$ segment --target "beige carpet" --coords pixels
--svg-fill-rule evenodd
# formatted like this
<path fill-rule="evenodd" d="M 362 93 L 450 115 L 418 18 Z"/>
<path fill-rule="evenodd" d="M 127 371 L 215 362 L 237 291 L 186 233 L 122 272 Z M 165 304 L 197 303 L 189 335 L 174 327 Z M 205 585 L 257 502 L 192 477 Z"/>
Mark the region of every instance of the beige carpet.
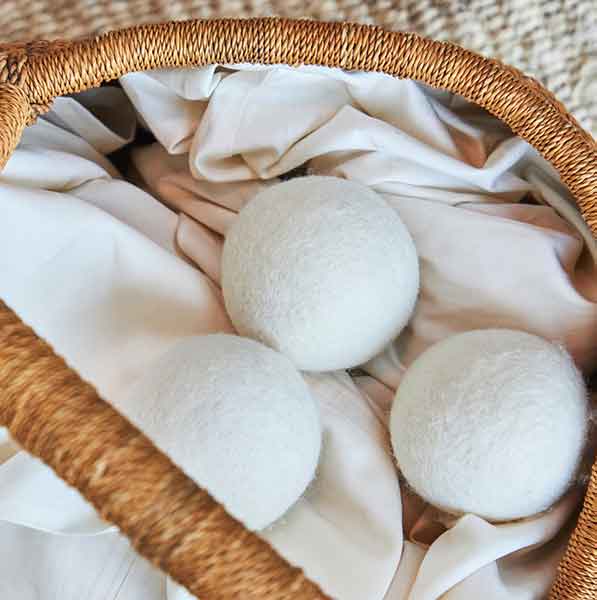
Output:
<path fill-rule="evenodd" d="M 150 21 L 225 16 L 253 16 L 276 15 L 334 20 L 349 20 L 377 24 L 396 29 L 415 31 L 435 39 L 450 40 L 486 55 L 498 58 L 534 76 L 546 85 L 593 135 L 597 138 L 597 0 L 309 0 L 301 2 L 292 0 L 0 0 L 0 42 L 39 38 L 73 37 Z"/>

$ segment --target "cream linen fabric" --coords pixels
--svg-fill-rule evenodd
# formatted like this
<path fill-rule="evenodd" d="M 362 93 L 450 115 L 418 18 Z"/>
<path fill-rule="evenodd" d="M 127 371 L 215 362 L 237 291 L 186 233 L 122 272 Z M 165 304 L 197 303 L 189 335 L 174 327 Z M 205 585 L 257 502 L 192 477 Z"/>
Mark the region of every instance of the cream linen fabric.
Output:
<path fill-rule="evenodd" d="M 120 90 L 109 88 L 57 101 L 51 114 L 28 129 L 0 179 L 0 294 L 116 407 L 153 359 L 182 337 L 232 329 L 223 307 L 219 285 L 222 238 L 239 209 L 261 188 L 296 168 L 360 180 L 385 195 L 411 230 L 421 258 L 423 291 L 411 325 L 389 349 L 364 367 L 370 375 L 352 378 L 344 372 L 305 376 L 321 407 L 324 430 L 323 454 L 316 481 L 284 518 L 262 534 L 290 560 L 304 568 L 331 596 L 342 600 L 465 599 L 483 593 L 488 599 L 542 597 L 550 584 L 580 497 L 575 489 L 551 511 L 526 521 L 494 526 L 470 514 L 455 520 L 422 504 L 397 477 L 388 441 L 387 414 L 402 371 L 425 347 L 454 332 L 485 326 L 519 327 L 564 343 L 588 373 L 597 363 L 597 313 L 593 240 L 548 165 L 493 119 L 449 96 L 381 75 L 347 74 L 335 70 L 250 66 L 129 74 L 121 82 L 141 121 L 153 131 L 159 143 L 135 150 L 133 160 L 145 190 L 123 181 L 102 154 L 125 144 L 132 137 L 132 108 Z M 0 591 L 17 600 L 28 600 L 43 589 L 43 598 L 182 599 L 189 595 L 137 557 L 122 537 L 40 463 L 17 449 L 6 436 L 0 439 Z M 531 190 L 541 206 L 521 202 Z"/>

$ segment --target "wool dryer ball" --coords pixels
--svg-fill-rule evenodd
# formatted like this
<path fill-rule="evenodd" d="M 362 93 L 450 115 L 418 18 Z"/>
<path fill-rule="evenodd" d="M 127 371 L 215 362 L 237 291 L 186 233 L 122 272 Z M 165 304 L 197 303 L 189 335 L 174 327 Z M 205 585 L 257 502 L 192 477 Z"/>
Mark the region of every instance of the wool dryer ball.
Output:
<path fill-rule="evenodd" d="M 492 521 L 512 520 L 536 514 L 550 507 L 565 493 L 576 476 L 586 440 L 588 423 L 588 398 L 584 383 L 571 358 L 564 349 L 541 338 L 522 332 L 507 330 L 479 330 L 456 335 L 436 344 L 420 356 L 406 372 L 397 392 L 391 415 L 392 444 L 399 467 L 411 487 L 428 502 L 446 511 L 458 514 L 473 513 Z"/>
<path fill-rule="evenodd" d="M 217 334 L 184 339 L 156 361 L 120 409 L 190 477 L 207 490 L 250 529 L 262 529 L 283 515 L 299 498 L 314 477 L 321 446 L 321 428 L 318 408 L 303 378 L 288 358 L 255 341 L 230 335 Z"/>
<path fill-rule="evenodd" d="M 227 235 L 223 252 L 222 283 L 227 310 L 239 333 L 261 341 L 290 357 L 298 368 L 311 371 L 325 371 L 353 367 L 369 360 L 393 340 L 408 322 L 417 297 L 419 281 L 418 259 L 411 236 L 395 211 L 375 192 L 361 184 L 333 177 L 311 176 L 296 178 L 273 186 L 260 193 L 243 209 Z"/>

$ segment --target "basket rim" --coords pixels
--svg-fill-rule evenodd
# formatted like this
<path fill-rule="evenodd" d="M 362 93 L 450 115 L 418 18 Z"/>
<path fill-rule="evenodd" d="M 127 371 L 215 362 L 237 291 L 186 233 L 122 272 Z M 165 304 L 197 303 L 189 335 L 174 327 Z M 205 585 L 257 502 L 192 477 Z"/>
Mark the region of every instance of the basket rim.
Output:
<path fill-rule="evenodd" d="M 597 237 L 597 144 L 550 91 L 531 77 L 494 59 L 484 57 L 450 42 L 432 40 L 413 33 L 386 30 L 381 27 L 347 22 L 326 22 L 263 17 L 247 19 L 221 19 L 181 21 L 135 26 L 73 41 L 39 41 L 0 47 L 0 81 L 21 88 L 29 101 L 28 121 L 47 109 L 55 97 L 80 91 L 117 78 L 129 72 L 168 67 L 198 66 L 208 64 L 309 64 L 355 70 L 379 71 L 395 76 L 413 79 L 460 95 L 486 109 L 507 124 L 514 132 L 534 146 L 558 171 L 563 182 L 568 186 L 593 234 Z M 0 166 L 6 161 L 16 142 L 8 148 L 0 144 Z"/>

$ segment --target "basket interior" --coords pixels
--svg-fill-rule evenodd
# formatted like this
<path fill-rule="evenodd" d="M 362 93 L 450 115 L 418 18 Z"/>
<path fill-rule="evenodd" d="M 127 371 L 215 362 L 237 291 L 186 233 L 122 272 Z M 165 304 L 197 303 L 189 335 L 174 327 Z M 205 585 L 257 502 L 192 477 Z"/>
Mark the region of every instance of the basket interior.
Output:
<path fill-rule="evenodd" d="M 55 263 L 43 263 L 50 274 L 42 287 L 27 288 L 27 294 L 7 285 L 1 295 L 116 407 L 153 358 L 180 336 L 225 328 L 225 314 L 216 315 L 221 244 L 238 211 L 264 184 L 313 173 L 353 178 L 383 194 L 414 232 L 430 282 L 435 271 L 450 279 L 438 248 L 452 240 L 462 258 L 471 254 L 466 237 L 488 224 L 488 233 L 479 233 L 479 268 L 483 263 L 482 238 L 505 232 L 500 259 L 506 261 L 518 255 L 507 250 L 517 232 L 557 256 L 558 285 L 536 278 L 532 301 L 512 315 L 509 305 L 499 314 L 500 295 L 492 286 L 472 302 L 462 279 L 444 293 L 454 305 L 442 319 L 414 323 L 406 337 L 375 360 L 328 382 L 313 376 L 310 384 L 341 398 L 343 385 L 356 385 L 355 389 L 374 398 L 364 421 L 374 428 L 380 473 L 388 474 L 393 468 L 388 446 L 382 443 L 389 399 L 404 367 L 435 340 L 462 329 L 498 326 L 528 329 L 547 338 L 561 336 L 589 378 L 596 361 L 596 345 L 589 328 L 595 323 L 597 292 L 594 285 L 595 240 L 551 166 L 489 113 L 447 93 L 382 75 L 353 74 L 303 67 L 291 93 L 286 93 L 293 71 L 287 67 L 253 67 L 244 69 L 225 68 L 129 75 L 95 91 L 59 99 L 50 113 L 25 132 L 22 144 L 2 174 L 4 184 L 29 188 L 58 191 L 86 209 L 73 222 L 85 234 L 69 240 L 75 245 Z M 380 542 L 365 538 L 375 549 L 352 579 L 326 546 L 327 557 L 313 554 L 310 562 L 279 533 L 283 523 L 264 536 L 301 567 L 331 596 L 379 598 L 390 588 L 400 556 L 402 528 L 398 528 L 383 559 L 379 560 Z M 128 230 L 143 238 L 147 263 L 167 255 L 159 271 L 144 280 L 142 264 L 123 260 L 124 279 L 95 279 L 92 268 L 74 265 L 81 284 L 56 292 L 55 277 L 73 255 L 97 259 L 97 274 L 108 264 L 96 248 L 111 238 L 118 253 L 133 249 L 133 241 L 118 246 Z M 87 146 L 68 151 L 108 173 L 73 183 L 76 166 L 62 162 L 54 174 L 30 168 L 39 144 L 67 132 L 67 139 L 82 138 Z M 407 486 L 401 484 L 405 540 L 413 544 L 433 544 L 453 523 L 444 515 L 429 515 Z M 559 299 L 573 297 L 584 314 L 584 329 L 572 318 L 568 323 L 555 299 L 545 310 L 554 318 L 524 324 L 519 317 L 542 298 Z M 485 171 L 511 151 L 525 157 L 504 168 L 501 176 L 488 179 Z M 406 152 L 391 154 L 397 139 L 429 153 L 420 165 Z M 336 535 L 364 535 L 355 514 L 348 512 Z M 177 109 L 163 117 L 165 108 L 146 104 L 154 88 L 164 103 L 179 102 Z M 566 528 L 578 505 L 576 498 L 554 513 Z M 92 213 L 108 227 L 105 240 L 89 226 Z M 429 312 L 439 289 L 422 284 Z M 115 322 L 101 321 L 117 306 L 129 306 Z M 172 286 L 179 276 L 187 287 L 179 299 Z M 114 187 L 97 202 L 93 196 L 103 184 Z M 274 93 L 280 106 L 276 115 L 266 105 Z M 186 301 L 183 294 L 201 294 L 203 305 Z M 566 541 L 567 529 L 552 552 L 561 554 Z M 110 308 L 95 320 L 89 316 L 103 304 Z M 25 300 L 44 297 L 44 311 Z M 319 109 L 327 94 L 335 97 L 333 106 Z M 546 594 L 554 571 L 538 584 Z M 93 288 L 108 289 L 107 297 L 93 298 Z M 458 165 L 463 173 L 452 179 L 445 173 Z M 66 310 L 68 297 L 77 297 L 77 309 Z M 361 420 L 364 407 L 359 405 L 349 417 Z M 100 343 L 91 336 L 90 327 L 105 336 Z M 383 520 L 374 521 L 370 531 L 383 530 Z M 429 172 L 440 171 L 439 184 L 431 180 Z M 134 133 L 123 114 L 138 122 Z M 386 98 L 378 86 L 394 86 Z M 342 134 L 348 131 L 358 140 L 343 141 Z M 140 191 L 124 203 L 134 184 Z M 283 139 L 265 135 L 278 128 Z M 442 154 L 449 157 L 445 164 L 433 163 Z M 436 126 L 428 136 L 426 117 Z M 56 152 L 56 142 L 51 140 L 47 153 Z M 295 130 L 290 122 L 293 115 L 300 121 Z M 563 328 L 553 333 L 556 318 Z M 528 257 L 527 277 L 534 271 Z M 239 89 L 229 83 L 237 75 Z M 91 342 L 100 352 L 90 354 Z M 246 144 L 255 135 L 255 148 Z M 185 117 L 176 121 L 176 110 Z M 104 120 L 109 131 L 100 131 Z"/>

